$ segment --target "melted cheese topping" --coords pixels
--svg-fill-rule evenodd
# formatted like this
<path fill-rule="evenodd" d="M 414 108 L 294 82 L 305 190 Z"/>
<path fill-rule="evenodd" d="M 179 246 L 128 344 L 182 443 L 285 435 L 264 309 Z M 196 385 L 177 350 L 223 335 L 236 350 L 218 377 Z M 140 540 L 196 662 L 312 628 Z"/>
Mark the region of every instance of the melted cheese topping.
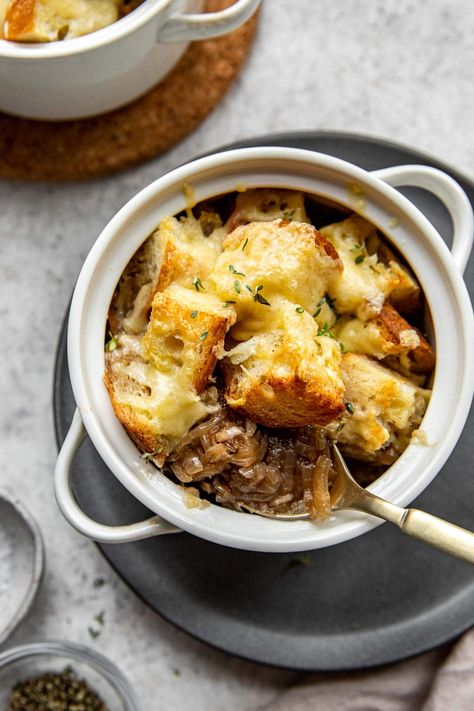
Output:
<path fill-rule="evenodd" d="M 338 435 L 338 440 L 343 444 L 357 445 L 363 451 L 374 452 L 392 444 L 400 451 L 405 447 L 413 427 L 419 424 L 429 398 L 429 392 L 421 389 L 392 371 L 364 356 L 348 354 L 343 357 L 343 377 L 346 389 L 346 401 L 352 405 L 353 413 L 346 413 L 343 418 L 343 426 Z"/>
<path fill-rule="evenodd" d="M 367 321 L 363 322 L 358 319 L 350 319 L 348 320 L 343 320 L 334 326 L 334 331 L 338 339 L 342 344 L 345 351 L 373 356 L 378 359 L 382 359 L 394 352 L 399 353 L 401 348 L 407 352 L 417 348 L 420 344 L 420 338 L 417 332 L 412 329 L 405 329 L 398 334 L 399 343 L 393 343 L 387 340 L 375 321 Z"/>
<path fill-rule="evenodd" d="M 273 222 L 252 223 L 234 230 L 223 243 L 224 250 L 219 256 L 209 277 L 209 287 L 224 301 L 234 301 L 238 317 L 231 334 L 235 340 L 246 340 L 259 331 L 271 328 L 274 315 L 273 303 L 277 297 L 282 297 L 312 313 L 326 290 L 330 274 L 340 265 L 337 261 L 324 253 L 316 246 L 313 228 L 294 222 L 286 224 L 278 220 Z M 261 300 L 269 301 L 270 306 Z"/>
<path fill-rule="evenodd" d="M 151 424 L 154 432 L 177 440 L 214 408 L 203 403 L 196 377 L 211 362 L 205 382 L 217 357 L 226 356 L 229 363 L 263 388 L 267 382 L 309 383 L 340 402 L 340 408 L 344 397 L 353 406 L 327 430 L 349 449 L 370 454 L 390 447 L 402 452 L 412 430 L 420 423 L 430 393 L 367 357 L 385 358 L 392 344 L 372 319 L 381 311 L 386 299 L 396 288 L 405 287 L 402 277 L 407 273 L 392 261 L 388 265 L 379 261 L 376 253 L 369 253 L 376 229 L 359 215 L 321 229 L 340 257 L 307 223 L 284 220 L 266 221 L 268 211 L 260 221 L 238 227 L 225 237 L 223 226 L 213 226 L 207 237 L 202 222 L 192 217 L 163 219 L 153 237 L 161 243 L 161 264 L 152 317 L 143 337 L 119 336 L 120 353 L 114 361 L 115 372 L 137 385 L 120 394 L 124 405 Z M 129 333 L 143 331 L 151 287 L 148 283 L 141 287 L 124 323 Z M 398 333 L 397 353 L 417 348 L 421 340 L 414 329 L 406 328 Z M 256 204 L 254 213 L 247 196 L 239 196 L 241 215 L 254 216 L 262 207 Z M 223 352 L 224 334 L 229 327 L 234 346 Z M 293 201 L 295 211 L 305 210 L 301 197 Z M 342 357 L 339 340 L 347 353 Z"/>
<path fill-rule="evenodd" d="M 165 436 L 179 437 L 185 434 L 195 422 L 207 415 L 210 410 L 190 388 L 179 384 L 174 372 L 162 373 L 151 364 L 138 361 L 133 361 L 129 363 L 116 363 L 115 368 L 118 373 L 131 379 L 143 387 L 146 392 L 132 390 L 124 392 L 121 396 L 121 401 L 123 405 L 130 407 L 133 411 L 149 420 L 155 430 Z"/>
<path fill-rule="evenodd" d="M 380 312 L 387 297 L 400 283 L 400 277 L 385 265 L 379 262 L 376 254 L 368 255 L 365 245 L 366 241 L 371 237 L 375 230 L 372 224 L 358 216 L 354 216 L 341 222 L 322 228 L 321 233 L 329 239 L 336 249 L 343 263 L 344 269 L 341 275 L 335 274 L 330 282 L 328 291 L 331 297 L 336 300 L 338 312 L 355 314 L 360 320 L 366 320 L 375 316 Z"/>
<path fill-rule="evenodd" d="M 285 218 L 300 222 L 309 223 L 305 208 L 303 194 L 292 191 L 264 189 L 245 190 L 237 196 L 235 210 L 230 220 L 229 231 L 241 224 L 272 221 L 281 218 Z"/>
<path fill-rule="evenodd" d="M 119 18 L 118 0 L 26 0 L 11 0 L 7 3 L 3 2 L 4 21 L 3 26 L 4 38 L 12 40 L 30 42 L 47 42 L 61 39 L 78 37 L 93 32 L 113 23 Z"/>
<path fill-rule="evenodd" d="M 203 280 L 212 268 L 220 252 L 224 233 L 222 228 L 215 229 L 207 238 L 203 233 L 199 221 L 191 217 L 183 218 L 179 221 L 173 217 L 166 217 L 159 223 L 158 232 L 161 240 L 164 268 L 172 271 L 170 282 L 179 285 L 191 287 L 196 278 Z"/>
<path fill-rule="evenodd" d="M 318 328 L 313 318 L 307 313 L 296 312 L 294 304 L 283 299 L 275 300 L 273 320 L 268 331 L 252 336 L 225 353 L 233 365 L 244 363 L 246 368 L 256 372 L 263 370 L 274 373 L 282 378 L 290 378 L 294 373 L 314 371 L 315 376 L 323 371 L 337 390 L 340 385 L 340 375 L 341 353 L 337 342 L 333 339 L 318 335 Z"/>

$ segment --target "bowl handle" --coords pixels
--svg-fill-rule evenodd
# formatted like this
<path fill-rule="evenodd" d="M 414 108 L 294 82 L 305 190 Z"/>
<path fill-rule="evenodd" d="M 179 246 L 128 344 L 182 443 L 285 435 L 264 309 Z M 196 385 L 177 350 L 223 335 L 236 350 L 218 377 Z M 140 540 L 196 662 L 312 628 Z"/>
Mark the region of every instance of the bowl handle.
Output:
<path fill-rule="evenodd" d="M 167 43 L 197 40 L 220 36 L 230 32 L 240 26 L 253 15 L 262 0 L 238 0 L 228 8 L 217 12 L 193 14 L 173 14 L 158 32 L 157 41 L 161 43 Z"/>
<path fill-rule="evenodd" d="M 55 494 L 58 505 L 61 511 L 70 524 L 78 531 L 85 536 L 101 543 L 123 543 L 135 541 L 163 534 L 180 532 L 180 530 L 156 515 L 141 522 L 119 526 L 110 526 L 98 523 L 85 514 L 76 502 L 72 489 L 72 466 L 74 458 L 86 435 L 85 429 L 78 409 L 76 409 L 71 425 L 58 456 L 55 468 Z"/>
<path fill-rule="evenodd" d="M 451 249 L 453 260 L 462 274 L 464 271 L 472 248 L 474 228 L 473 212 L 471 204 L 465 192 L 457 182 L 444 172 L 429 166 L 419 165 L 401 165 L 370 172 L 393 187 L 416 187 L 424 189 L 435 195 L 445 206 L 451 218 L 453 225 L 453 241 Z"/>

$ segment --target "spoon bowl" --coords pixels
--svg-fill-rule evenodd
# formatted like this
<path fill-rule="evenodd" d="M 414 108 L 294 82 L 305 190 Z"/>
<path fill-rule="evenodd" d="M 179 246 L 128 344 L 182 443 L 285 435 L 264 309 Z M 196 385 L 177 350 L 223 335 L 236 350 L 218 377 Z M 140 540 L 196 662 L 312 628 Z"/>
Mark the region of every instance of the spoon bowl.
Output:
<path fill-rule="evenodd" d="M 370 514 L 395 524 L 405 533 L 449 554 L 474 564 L 474 533 L 425 512 L 411 508 L 407 509 L 398 506 L 366 490 L 355 481 L 339 449 L 335 443 L 331 443 L 333 465 L 337 475 L 334 481 L 330 492 L 331 506 L 333 511 L 350 509 Z M 305 512 L 297 513 L 281 514 L 264 513 L 247 507 L 247 511 L 269 518 L 290 521 L 309 519 L 309 513 Z"/>

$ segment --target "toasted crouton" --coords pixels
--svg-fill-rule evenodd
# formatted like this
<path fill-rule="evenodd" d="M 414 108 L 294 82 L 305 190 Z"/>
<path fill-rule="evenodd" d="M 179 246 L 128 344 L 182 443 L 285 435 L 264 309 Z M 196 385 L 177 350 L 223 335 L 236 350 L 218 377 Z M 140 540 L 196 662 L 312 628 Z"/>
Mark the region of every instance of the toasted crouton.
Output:
<path fill-rule="evenodd" d="M 305 312 L 296 311 L 294 303 L 280 301 L 276 306 L 279 319 L 272 330 L 259 334 L 236 346 L 228 353 L 222 364 L 226 382 L 225 398 L 229 406 L 246 415 L 255 421 L 271 427 L 296 427 L 312 424 L 323 425 L 338 417 L 343 408 L 344 387 L 341 377 L 341 353 L 337 342 L 330 338 L 318 335 L 318 328 L 311 316 Z"/>
<path fill-rule="evenodd" d="M 225 225 L 228 232 L 233 231 L 236 227 L 253 222 L 262 222 L 273 221 L 280 218 L 293 220 L 301 222 L 308 222 L 308 218 L 306 213 L 303 193 L 281 189 L 263 188 L 247 190 L 237 195 L 235 208 Z"/>
<path fill-rule="evenodd" d="M 154 298 L 150 322 L 142 342 L 143 356 L 162 373 L 179 373 L 179 377 L 189 382 L 198 394 L 203 390 L 213 372 L 217 358 L 224 346 L 224 337 L 235 317 L 232 307 L 224 308 L 216 297 L 195 293 L 183 288 L 176 287 L 170 292 L 157 292 Z"/>
<path fill-rule="evenodd" d="M 111 352 L 106 352 L 104 380 L 115 414 L 140 449 L 150 455 L 158 465 L 162 464 L 177 442 L 189 429 L 193 424 L 207 415 L 209 409 L 191 386 L 178 385 L 171 375 L 161 373 L 150 363 L 144 359 L 139 338 L 134 336 L 121 335 L 116 338 L 117 347 Z"/>
<path fill-rule="evenodd" d="M 111 352 L 106 352 L 105 384 L 109 392 L 115 413 L 140 448 L 145 452 L 154 453 L 153 458 L 159 464 L 192 425 L 212 410 L 206 404 L 205 393 L 200 397 L 212 374 L 217 356 L 223 349 L 225 335 L 236 314 L 231 307 L 224 307 L 216 297 L 191 291 L 179 286 L 174 286 L 164 293 L 158 291 L 154 298 L 150 321 L 144 337 L 123 334 L 116 337 L 117 347 Z"/>
<path fill-rule="evenodd" d="M 254 222 L 236 229 L 225 238 L 223 248 L 208 279 L 210 286 L 223 301 L 230 300 L 234 302 L 237 315 L 237 322 L 232 331 L 232 336 L 237 340 L 244 340 L 262 330 L 267 319 L 272 319 L 273 301 L 279 296 L 300 305 L 312 313 L 323 295 L 330 277 L 341 270 L 341 263 L 333 246 L 311 225 L 293 221 L 276 220 L 271 222 Z"/>
<path fill-rule="evenodd" d="M 220 228 L 213 229 L 207 235 L 207 228 L 209 221 L 206 217 L 207 213 L 203 213 L 201 221 L 190 216 L 178 220 L 172 217 L 168 217 L 162 220 L 158 228 L 158 232 L 162 245 L 162 257 L 156 290 L 162 291 L 172 283 L 191 287 L 193 280 L 197 277 L 203 280 L 212 268 L 215 260 L 220 252 L 224 231 Z"/>
<path fill-rule="evenodd" d="M 154 294 L 156 290 L 162 255 L 162 246 L 159 234 L 155 232 L 141 245 L 127 265 L 121 276 L 110 305 L 108 317 L 113 334 L 123 332 L 134 335 L 144 332 L 147 326 L 149 312 Z"/>
<path fill-rule="evenodd" d="M 115 0 L 68 0 L 67 3 L 56 0 L 11 0 L 7 5 L 3 27 L 3 33 L 6 40 L 33 42 L 46 42 L 72 38 L 93 32 L 113 23 L 119 19 L 118 4 Z"/>
<path fill-rule="evenodd" d="M 364 321 L 368 320 L 379 314 L 385 302 L 394 294 L 394 303 L 408 299 L 408 295 L 402 296 L 408 288 L 408 274 L 399 264 L 392 261 L 386 264 L 372 248 L 379 238 L 375 227 L 359 215 L 354 215 L 340 222 L 322 228 L 321 233 L 331 241 L 340 256 L 344 268 L 342 273 L 334 273 L 328 287 L 328 293 L 336 303 L 336 310 L 341 313 L 349 313 Z"/>
<path fill-rule="evenodd" d="M 379 315 L 369 321 L 363 322 L 357 319 L 342 320 L 334 326 L 334 331 L 346 351 L 356 353 L 368 355 L 380 359 L 391 357 L 407 356 L 407 362 L 410 367 L 408 372 L 429 374 L 433 369 L 435 362 L 435 356 L 429 343 L 417 329 L 413 327 L 389 304 L 385 304 Z M 390 362 L 394 362 L 393 358 Z"/>
<path fill-rule="evenodd" d="M 419 426 L 425 412 L 430 392 L 418 387 L 408 380 L 381 365 L 367 356 L 348 353 L 343 356 L 342 366 L 343 378 L 346 390 L 345 394 L 346 408 L 338 423 L 332 423 L 326 428 L 331 437 L 337 440 L 344 453 L 355 458 L 382 464 L 391 464 L 407 446 L 412 431 Z"/>
<path fill-rule="evenodd" d="M 157 291 L 163 291 L 172 283 L 190 286 L 198 280 L 203 280 L 211 268 L 219 252 L 223 231 L 219 228 L 214 229 L 207 236 L 207 222 L 189 217 L 178 220 L 172 217 L 168 217 L 162 220 L 158 228 L 137 251 L 124 270 L 113 298 L 109 314 L 109 320 L 113 333 L 125 332 L 131 334 L 143 333 L 146 327 L 153 298 Z"/>
<path fill-rule="evenodd" d="M 386 242 L 382 240 L 378 234 L 375 233 L 367 239 L 367 246 L 369 253 L 377 253 L 380 262 L 387 266 L 397 275 L 399 282 L 397 286 L 390 292 L 388 299 L 398 312 L 405 316 L 412 316 L 419 312 L 421 305 L 421 289 L 413 274 L 405 265 L 401 264 L 399 259 L 389 247 Z"/>

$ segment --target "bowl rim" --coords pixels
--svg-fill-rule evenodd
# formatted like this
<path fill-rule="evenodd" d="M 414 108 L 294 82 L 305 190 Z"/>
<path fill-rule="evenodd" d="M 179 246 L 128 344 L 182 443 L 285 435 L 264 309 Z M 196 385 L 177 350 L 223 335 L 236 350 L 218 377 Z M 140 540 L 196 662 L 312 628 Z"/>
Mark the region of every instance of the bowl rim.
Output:
<path fill-rule="evenodd" d="M 118 695 L 123 703 L 126 711 L 141 711 L 134 691 L 129 682 L 122 672 L 110 659 L 86 646 L 81 644 L 67 641 L 51 640 L 46 640 L 24 644 L 10 648 L 0 653 L 0 671 L 17 662 L 29 657 L 56 656 L 79 661 L 89 666 L 99 673 L 110 685 Z"/>
<path fill-rule="evenodd" d="M 80 54 L 103 47 L 122 39 L 155 18 L 172 4 L 173 0 L 143 0 L 145 1 L 127 15 L 104 27 L 82 36 L 62 41 L 29 43 L 0 39 L 0 57 L 21 60 L 50 60 L 56 58 L 63 58 Z"/>
<path fill-rule="evenodd" d="M 79 276 L 71 305 L 68 336 L 68 357 L 73 391 L 87 430 L 98 452 L 122 484 L 143 503 L 170 522 L 202 537 L 215 542 L 252 550 L 296 551 L 331 545 L 354 537 L 374 528 L 382 522 L 354 512 L 339 512 L 336 516 L 346 530 L 327 531 L 324 539 L 315 543 L 315 526 L 311 536 L 298 536 L 288 522 L 283 522 L 287 532 L 293 535 L 283 546 L 282 541 L 255 541 L 255 536 L 234 535 L 224 531 L 210 533 L 201 509 L 198 516 L 184 515 L 168 504 L 157 500 L 158 492 L 145 491 L 141 481 L 134 481 L 134 474 L 102 440 L 101 423 L 85 392 L 86 388 L 80 360 L 83 315 L 82 310 L 97 268 L 109 245 L 120 240 L 120 232 L 144 205 L 159 202 L 159 197 L 170 187 L 199 180 L 200 173 L 211 172 L 239 160 L 250 163 L 256 160 L 289 162 L 292 166 L 337 169 L 349 180 L 360 182 L 403 212 L 409 223 L 415 227 L 430 245 L 431 255 L 443 269 L 451 289 L 463 323 L 460 330 L 463 340 L 462 358 L 467 362 L 468 342 L 474 342 L 474 320 L 466 287 L 446 245 L 428 220 L 408 199 L 391 187 L 361 168 L 338 158 L 300 149 L 275 147 L 237 149 L 206 156 L 174 170 L 158 179 L 134 196 L 109 222 L 90 251 Z M 437 474 L 454 447 L 465 423 L 474 389 L 474 373 L 465 368 L 462 373 L 462 389 L 457 400 L 457 408 L 449 424 L 450 437 L 437 444 L 438 449 L 425 476 L 418 475 L 404 494 L 395 501 L 403 505 L 417 496 Z M 397 461 L 409 466 L 415 461 L 414 450 L 420 451 L 420 445 L 411 444 Z M 214 507 L 231 515 L 248 517 L 248 514 L 228 511 L 220 507 Z M 369 489 L 377 493 L 379 479 Z M 148 235 L 148 231 L 135 246 L 135 250 Z M 232 177 L 235 185 L 239 183 L 238 173 Z M 151 474 L 151 465 L 146 465 L 146 471 Z M 320 540 L 322 527 L 317 528 Z M 121 271 L 116 274 L 115 283 L 120 275 Z"/>

